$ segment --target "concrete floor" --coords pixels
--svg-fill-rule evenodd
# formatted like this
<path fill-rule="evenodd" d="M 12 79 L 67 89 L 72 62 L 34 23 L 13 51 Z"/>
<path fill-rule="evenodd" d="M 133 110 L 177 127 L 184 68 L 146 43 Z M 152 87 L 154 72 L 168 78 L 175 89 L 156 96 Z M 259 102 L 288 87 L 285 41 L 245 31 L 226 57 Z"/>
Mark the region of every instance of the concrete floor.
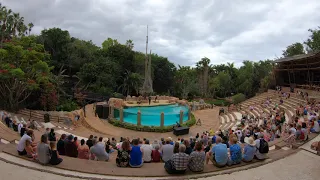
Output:
<path fill-rule="evenodd" d="M 320 156 L 315 155 L 309 152 L 303 150 L 290 156 L 272 163 L 255 168 L 243 171 L 236 172 L 229 174 L 215 176 L 211 177 L 203 178 L 198 178 L 198 180 L 212 180 L 210 179 L 219 180 L 270 180 L 268 179 L 277 180 L 314 180 L 319 179 L 320 175 Z M 56 175 L 49 173 L 29 169 L 0 161 L 0 173 L 1 175 L 0 179 L 14 179 L 35 180 L 53 180 L 57 179 L 62 180 L 78 180 L 78 178 L 74 178 Z M 110 179 L 110 177 L 103 177 L 99 176 L 91 175 L 91 177 L 100 178 L 105 178 Z M 130 179 L 130 177 L 125 178 L 120 179 Z M 113 176 L 112 179 L 116 179 Z M 138 178 L 141 179 L 146 179 L 144 178 Z M 80 175 L 80 173 L 76 175 Z M 177 177 L 174 179 L 178 179 Z"/>

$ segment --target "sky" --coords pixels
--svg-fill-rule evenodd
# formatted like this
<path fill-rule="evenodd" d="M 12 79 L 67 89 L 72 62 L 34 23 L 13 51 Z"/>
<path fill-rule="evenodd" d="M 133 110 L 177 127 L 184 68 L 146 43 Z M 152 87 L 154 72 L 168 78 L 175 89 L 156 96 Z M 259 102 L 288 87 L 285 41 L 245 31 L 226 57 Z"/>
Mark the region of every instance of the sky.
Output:
<path fill-rule="evenodd" d="M 310 34 L 307 29 L 314 29 L 320 26 L 320 0 L 314 0 L 186 0 L 1 0 L 2 4 L 23 16 L 26 23 L 31 22 L 35 25 L 31 33 L 38 34 L 45 28 L 58 27 L 68 31 L 72 36 L 86 40 L 92 40 L 96 45 L 101 46 L 102 42 L 109 37 L 115 39 L 124 44 L 130 38 L 134 43 L 134 50 L 144 52 L 145 48 L 147 24 L 149 27 L 149 47 L 153 52 L 165 57 L 177 65 L 192 66 L 204 57 L 208 57 L 213 65 L 218 64 L 234 63 L 237 67 L 241 66 L 243 60 L 258 61 L 268 59 L 274 59 L 282 56 L 282 50 L 292 43 L 305 41 Z"/>

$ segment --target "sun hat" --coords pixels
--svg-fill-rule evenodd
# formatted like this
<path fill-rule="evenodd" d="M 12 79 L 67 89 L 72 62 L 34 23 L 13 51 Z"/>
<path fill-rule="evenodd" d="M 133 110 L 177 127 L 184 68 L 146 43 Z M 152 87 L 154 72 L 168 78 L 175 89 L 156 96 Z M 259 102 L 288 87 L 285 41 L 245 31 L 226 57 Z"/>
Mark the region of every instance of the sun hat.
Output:
<path fill-rule="evenodd" d="M 253 138 L 254 137 L 245 137 L 244 142 L 249 145 L 251 146 L 255 146 L 256 144 Z"/>

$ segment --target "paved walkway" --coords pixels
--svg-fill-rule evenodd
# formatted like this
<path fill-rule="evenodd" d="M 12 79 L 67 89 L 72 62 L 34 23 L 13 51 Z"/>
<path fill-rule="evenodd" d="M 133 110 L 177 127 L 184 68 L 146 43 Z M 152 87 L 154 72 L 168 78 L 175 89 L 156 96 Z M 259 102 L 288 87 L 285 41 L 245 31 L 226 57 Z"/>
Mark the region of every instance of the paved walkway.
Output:
<path fill-rule="evenodd" d="M 220 175 L 211 177 L 203 178 L 198 178 L 198 180 L 249 180 L 253 179 L 260 180 L 270 180 L 268 179 L 277 180 L 315 180 L 319 179 L 320 175 L 320 156 L 315 155 L 309 152 L 303 150 L 295 154 L 269 164 L 264 165 L 259 167 L 247 170 L 236 172 L 229 174 Z M 53 180 L 57 179 L 62 180 L 78 180 L 78 178 L 67 177 L 25 168 L 0 161 L 0 169 L 1 179 L 13 179 L 36 180 Z M 85 173 L 68 172 L 75 176 L 90 177 L 90 179 L 95 178 L 99 178 L 116 179 L 115 177 L 111 177 L 88 174 L 85 176 L 81 176 Z M 120 179 L 135 179 L 137 178 L 123 177 Z M 58 170 L 59 172 L 64 173 L 64 170 Z M 41 166 L 46 169 L 51 167 L 47 167 Z M 138 178 L 141 179 L 150 179 L 148 178 Z M 179 179 L 179 177 L 175 177 L 175 179 Z"/>

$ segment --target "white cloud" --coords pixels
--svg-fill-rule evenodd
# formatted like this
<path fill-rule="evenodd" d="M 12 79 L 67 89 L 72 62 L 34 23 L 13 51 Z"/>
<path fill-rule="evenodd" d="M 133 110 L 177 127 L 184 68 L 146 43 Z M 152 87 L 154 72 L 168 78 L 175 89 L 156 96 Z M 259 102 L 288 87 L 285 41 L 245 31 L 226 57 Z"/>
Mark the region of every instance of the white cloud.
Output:
<path fill-rule="evenodd" d="M 295 42 L 301 42 L 307 38 L 309 34 L 308 29 L 319 27 L 320 17 L 320 0 L 259 0 L 236 0 L 232 1 L 216 0 L 199 0 L 195 1 L 175 0 L 93 0 L 89 1 L 85 0 L 25 0 L 23 4 L 20 0 L 2 0 L 3 4 L 24 16 L 27 22 L 32 21 L 35 25 L 33 33 L 40 33 L 43 28 L 57 27 L 68 30 L 72 36 L 78 37 L 87 40 L 91 40 L 99 46 L 108 37 L 114 38 L 123 43 L 128 39 L 133 39 L 136 50 L 144 52 L 146 31 L 146 25 L 149 24 L 150 34 L 150 47 L 154 53 L 168 57 L 173 63 L 184 65 L 193 65 L 203 57 L 207 57 L 211 59 L 212 64 L 232 62 L 239 66 L 243 60 L 261 60 L 281 56 L 282 50 L 287 46 Z"/>

